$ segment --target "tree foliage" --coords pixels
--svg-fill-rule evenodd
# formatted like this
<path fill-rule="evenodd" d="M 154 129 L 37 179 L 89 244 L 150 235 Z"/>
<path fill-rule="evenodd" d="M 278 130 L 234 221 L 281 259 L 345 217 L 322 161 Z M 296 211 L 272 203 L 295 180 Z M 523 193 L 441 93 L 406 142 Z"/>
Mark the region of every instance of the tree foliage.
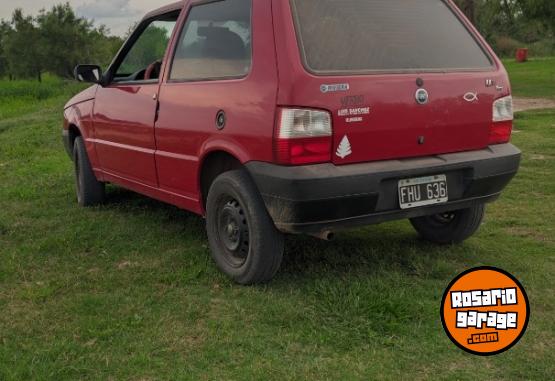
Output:
<path fill-rule="evenodd" d="M 532 20 L 536 20 L 543 24 L 547 28 L 549 28 L 552 34 L 555 34 L 555 1 L 551 0 L 524 0 L 520 1 L 523 14 L 525 18 Z"/>
<path fill-rule="evenodd" d="M 168 30 L 151 24 L 142 34 L 126 57 L 121 66 L 120 72 L 130 74 L 144 68 L 144 62 L 152 63 L 164 56 L 169 40 Z"/>
<path fill-rule="evenodd" d="M 548 52 L 555 53 L 555 0 L 454 0 L 467 16 L 471 20 L 499 54 L 504 55 L 511 55 L 516 47 L 543 46 Z"/>
<path fill-rule="evenodd" d="M 40 81 L 42 72 L 48 72 L 63 77 L 72 78 L 73 69 L 77 63 L 90 62 L 108 64 L 122 42 L 121 38 L 109 36 L 109 32 L 104 26 L 96 27 L 89 21 L 76 15 L 70 5 L 67 3 L 53 6 L 50 10 L 41 10 L 36 17 L 24 15 L 22 9 L 16 9 L 9 22 L 4 21 L 0 22 L 0 76 L 10 76 L 10 78 L 24 78 L 35 77 Z"/>
<path fill-rule="evenodd" d="M 35 77 L 40 81 L 42 73 L 49 72 L 62 77 L 71 77 L 75 64 L 87 62 L 107 65 L 122 43 L 122 38 L 109 36 L 109 32 L 104 26 L 96 27 L 90 21 L 76 15 L 70 5 L 67 3 L 54 6 L 48 10 L 42 10 L 36 17 L 25 15 L 21 9 L 16 9 L 9 21 L 0 20 L 0 77 L 21 78 Z M 525 46 L 540 46 L 551 54 L 555 53 L 555 0 L 454 0 L 500 55 L 511 55 L 516 47 Z M 143 46 L 137 46 L 136 59 L 146 56 L 160 57 L 159 52 L 154 52 L 148 38 Z M 153 29 L 151 33 L 153 42 L 161 31 Z M 126 62 L 131 68 L 134 62 Z M 166 49 L 155 45 L 155 49 Z"/>
<path fill-rule="evenodd" d="M 8 23 L 4 21 L 0 21 L 0 78 L 8 74 L 7 65 L 7 55 L 5 47 L 5 43 L 7 40 L 7 35 L 11 28 Z"/>
<path fill-rule="evenodd" d="M 13 14 L 10 28 L 3 39 L 6 59 L 6 67 L 9 74 L 15 77 L 28 77 L 35 76 L 40 82 L 43 69 L 43 64 L 45 49 L 43 48 L 40 36 L 40 32 L 36 26 L 32 17 L 24 15 L 21 9 L 17 9 Z"/>

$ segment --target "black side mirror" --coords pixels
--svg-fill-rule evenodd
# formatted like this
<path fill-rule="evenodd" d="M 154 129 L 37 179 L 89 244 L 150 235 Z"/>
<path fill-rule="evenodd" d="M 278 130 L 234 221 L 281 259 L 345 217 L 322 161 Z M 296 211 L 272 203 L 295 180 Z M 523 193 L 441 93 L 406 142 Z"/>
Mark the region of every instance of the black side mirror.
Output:
<path fill-rule="evenodd" d="M 82 82 L 90 83 L 94 83 L 98 84 L 101 83 L 102 77 L 102 71 L 100 67 L 96 65 L 77 65 L 74 70 L 74 75 L 76 80 Z"/>

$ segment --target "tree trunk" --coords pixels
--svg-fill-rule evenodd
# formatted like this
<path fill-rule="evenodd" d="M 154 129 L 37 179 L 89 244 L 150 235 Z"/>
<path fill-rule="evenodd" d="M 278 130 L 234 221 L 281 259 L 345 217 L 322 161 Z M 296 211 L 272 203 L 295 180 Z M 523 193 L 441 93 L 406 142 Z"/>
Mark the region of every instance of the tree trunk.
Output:
<path fill-rule="evenodd" d="M 42 74 L 40 70 L 39 70 L 37 74 L 37 78 L 39 83 L 42 83 Z"/>

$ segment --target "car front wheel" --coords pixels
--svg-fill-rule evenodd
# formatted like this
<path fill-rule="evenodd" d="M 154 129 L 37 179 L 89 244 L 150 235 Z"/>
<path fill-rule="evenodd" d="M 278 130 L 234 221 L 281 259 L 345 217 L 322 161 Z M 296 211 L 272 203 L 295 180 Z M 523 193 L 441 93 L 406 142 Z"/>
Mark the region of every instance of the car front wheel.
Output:
<path fill-rule="evenodd" d="M 75 182 L 78 205 L 86 207 L 102 203 L 105 197 L 105 184 L 97 180 L 92 169 L 85 147 L 84 143 L 81 137 L 77 137 L 74 142 L 73 157 L 75 177 Z"/>
<path fill-rule="evenodd" d="M 220 270 L 240 284 L 248 285 L 268 282 L 275 276 L 281 264 L 284 248 L 284 237 L 276 228 L 267 211 L 261 196 L 247 173 L 241 170 L 234 170 L 225 173 L 216 178 L 209 191 L 206 209 L 207 232 L 212 256 Z"/>
<path fill-rule="evenodd" d="M 460 243 L 471 237 L 479 228 L 483 220 L 485 212 L 485 205 L 476 205 L 476 206 L 466 209 L 429 216 L 421 217 L 409 220 L 418 233 L 425 239 L 431 242 L 441 244 L 447 244 Z"/>

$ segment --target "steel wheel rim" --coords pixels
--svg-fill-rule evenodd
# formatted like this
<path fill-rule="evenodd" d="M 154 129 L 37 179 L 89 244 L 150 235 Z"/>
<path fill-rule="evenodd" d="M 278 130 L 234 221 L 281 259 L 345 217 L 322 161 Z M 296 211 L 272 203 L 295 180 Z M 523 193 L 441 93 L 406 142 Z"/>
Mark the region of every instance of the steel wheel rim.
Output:
<path fill-rule="evenodd" d="M 234 199 L 229 199 L 221 203 L 221 207 L 218 208 L 217 223 L 217 231 L 218 237 L 222 245 L 226 261 L 233 267 L 241 267 L 247 260 L 250 242 L 249 235 L 248 222 L 244 210 L 238 201 Z"/>

